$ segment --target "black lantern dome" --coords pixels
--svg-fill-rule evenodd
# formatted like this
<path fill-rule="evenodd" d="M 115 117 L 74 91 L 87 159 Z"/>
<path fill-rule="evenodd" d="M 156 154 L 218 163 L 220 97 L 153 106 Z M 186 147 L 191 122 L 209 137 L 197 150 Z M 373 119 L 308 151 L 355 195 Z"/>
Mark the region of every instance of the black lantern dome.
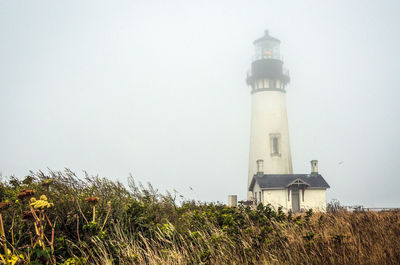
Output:
<path fill-rule="evenodd" d="M 250 71 L 247 77 L 247 84 L 251 86 L 253 92 L 269 90 L 276 90 L 285 92 L 285 86 L 290 80 L 288 73 L 283 68 L 283 62 L 280 53 L 280 40 L 270 36 L 268 30 L 266 30 L 264 36 L 254 41 L 255 52 Z"/>

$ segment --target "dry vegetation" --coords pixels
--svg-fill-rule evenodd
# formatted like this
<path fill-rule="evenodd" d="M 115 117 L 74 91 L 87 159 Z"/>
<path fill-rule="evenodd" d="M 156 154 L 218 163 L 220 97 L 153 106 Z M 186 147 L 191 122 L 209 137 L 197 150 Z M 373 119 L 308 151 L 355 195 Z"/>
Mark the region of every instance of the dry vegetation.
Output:
<path fill-rule="evenodd" d="M 175 199 L 176 194 L 162 195 L 151 187 L 135 186 L 132 180 L 129 191 L 119 183 L 90 176 L 80 179 L 72 172 L 33 173 L 22 181 L 12 177 L 3 181 L 0 190 L 0 231 L 2 236 L 0 253 L 2 264 L 189 264 L 400 264 L 400 212 L 364 212 L 348 213 L 337 207 L 330 207 L 331 211 L 325 214 L 308 213 L 293 216 L 260 205 L 256 210 L 244 207 L 230 208 L 223 205 L 187 201 L 177 204 Z"/>

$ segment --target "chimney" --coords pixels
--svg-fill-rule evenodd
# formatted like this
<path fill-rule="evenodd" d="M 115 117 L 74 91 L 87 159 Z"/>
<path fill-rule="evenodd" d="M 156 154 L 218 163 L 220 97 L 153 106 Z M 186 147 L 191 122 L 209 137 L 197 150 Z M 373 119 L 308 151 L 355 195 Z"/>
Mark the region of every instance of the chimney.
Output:
<path fill-rule="evenodd" d="M 269 36 L 269 31 L 267 30 L 264 31 L 265 35 L 265 36 Z"/>
<path fill-rule="evenodd" d="M 311 160 L 311 174 L 318 174 L 318 160 Z"/>
<path fill-rule="evenodd" d="M 237 195 L 228 195 L 228 206 L 231 207 L 237 207 Z"/>
<path fill-rule="evenodd" d="M 257 165 L 257 174 L 262 175 L 263 175 L 263 162 L 265 162 L 261 159 L 259 159 L 256 161 Z"/>

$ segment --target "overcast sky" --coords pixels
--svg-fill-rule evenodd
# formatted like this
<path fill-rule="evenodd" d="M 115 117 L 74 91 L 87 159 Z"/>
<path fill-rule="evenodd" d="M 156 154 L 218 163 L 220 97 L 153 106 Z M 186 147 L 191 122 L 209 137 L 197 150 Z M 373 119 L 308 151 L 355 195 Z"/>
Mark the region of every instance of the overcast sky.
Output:
<path fill-rule="evenodd" d="M 0 0 L 0 169 L 3 177 L 12 175 L 23 177 L 33 170 L 70 168 L 81 175 L 83 170 L 126 183 L 131 172 L 136 181 L 150 182 L 161 191 L 176 189 L 186 197 L 207 201 L 227 201 L 227 194 L 238 194 L 244 200 L 246 193 L 250 130 L 250 89 L 246 86 L 245 78 L 253 53 L 253 41 L 262 36 L 266 28 L 272 36 L 280 39 L 284 65 L 290 70 L 291 82 L 286 91 L 294 173 L 310 173 L 310 160 L 318 158 L 320 172 L 331 186 L 327 193 L 328 199 L 336 198 L 346 205 L 385 206 L 400 207 L 400 51 L 400 1 L 231 1 L 174 1 L 11 1 Z"/>

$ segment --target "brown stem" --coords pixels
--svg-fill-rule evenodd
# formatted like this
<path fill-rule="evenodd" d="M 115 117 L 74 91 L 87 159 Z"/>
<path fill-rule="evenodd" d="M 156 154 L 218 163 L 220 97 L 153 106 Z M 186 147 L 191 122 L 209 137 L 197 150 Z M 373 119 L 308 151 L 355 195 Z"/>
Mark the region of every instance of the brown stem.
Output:
<path fill-rule="evenodd" d="M 93 206 L 93 215 L 92 222 L 95 222 L 95 206 Z"/>
<path fill-rule="evenodd" d="M 3 222 L 3 218 L 1 212 L 0 215 L 0 220 L 1 232 L 1 236 L 4 241 L 3 247 L 5 254 L 6 260 L 6 264 L 8 264 L 9 256 L 8 258 L 8 253 L 7 249 L 8 251 L 6 244 L 6 239 L 4 229 Z"/>
<path fill-rule="evenodd" d="M 40 214 L 40 238 L 42 243 L 42 247 L 44 251 L 45 250 L 45 246 L 44 233 L 44 229 L 45 223 L 43 222 L 44 220 L 44 214 L 42 211 Z"/>
<path fill-rule="evenodd" d="M 33 215 L 36 222 L 39 222 L 40 220 L 38 216 L 37 216 L 35 211 L 31 205 L 29 205 L 30 207 L 30 211 L 31 209 L 32 215 Z"/>
<path fill-rule="evenodd" d="M 15 251 L 14 250 L 14 245 L 15 247 L 14 242 L 14 235 L 13 230 L 15 218 L 15 212 L 13 212 L 12 222 L 10 230 L 11 232 L 13 251 L 13 255 Z"/>
<path fill-rule="evenodd" d="M 77 214 L 77 224 L 76 228 L 77 232 L 78 242 L 80 242 L 79 226 L 79 217 Z"/>
<path fill-rule="evenodd" d="M 80 205 L 78 201 L 78 199 L 74 200 L 76 201 L 78 208 L 78 209 L 83 217 L 87 224 L 89 223 L 82 211 Z"/>
<path fill-rule="evenodd" d="M 101 228 L 101 232 L 103 230 L 109 216 L 109 214 L 111 210 L 110 208 L 107 213 L 106 217 L 103 224 Z"/>
<path fill-rule="evenodd" d="M 55 227 L 58 216 L 56 218 L 53 225 L 52 224 L 49 219 L 46 213 L 45 215 L 46 219 L 48 223 L 51 228 L 52 233 L 51 234 L 51 241 L 48 243 L 51 245 L 53 245 L 54 241 L 54 237 Z"/>
<path fill-rule="evenodd" d="M 2 236 L 5 236 L 4 228 L 3 224 L 3 220 L 1 212 L 0 215 L 0 219 L 1 233 Z"/>

